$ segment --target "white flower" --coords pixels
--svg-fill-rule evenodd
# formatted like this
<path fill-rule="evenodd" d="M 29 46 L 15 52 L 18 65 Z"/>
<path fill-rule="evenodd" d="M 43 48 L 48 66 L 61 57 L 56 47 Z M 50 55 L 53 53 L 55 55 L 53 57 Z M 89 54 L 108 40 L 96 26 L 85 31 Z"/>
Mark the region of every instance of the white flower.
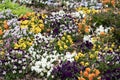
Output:
<path fill-rule="evenodd" d="M 87 41 L 92 42 L 91 37 L 91 35 L 84 35 L 83 41 L 86 42 Z"/>
<path fill-rule="evenodd" d="M 4 70 L 3 74 L 5 75 L 6 73 Z"/>
<path fill-rule="evenodd" d="M 43 76 L 44 74 L 45 73 L 41 72 L 40 75 Z"/>
<path fill-rule="evenodd" d="M 27 67 L 23 66 L 22 69 L 25 70 L 26 68 Z"/>
<path fill-rule="evenodd" d="M 57 13 L 62 16 L 66 13 L 62 10 L 61 10 Z"/>
<path fill-rule="evenodd" d="M 17 69 L 17 67 L 15 66 L 12 68 Z"/>
<path fill-rule="evenodd" d="M 16 73 L 16 71 L 14 70 L 11 72 Z"/>

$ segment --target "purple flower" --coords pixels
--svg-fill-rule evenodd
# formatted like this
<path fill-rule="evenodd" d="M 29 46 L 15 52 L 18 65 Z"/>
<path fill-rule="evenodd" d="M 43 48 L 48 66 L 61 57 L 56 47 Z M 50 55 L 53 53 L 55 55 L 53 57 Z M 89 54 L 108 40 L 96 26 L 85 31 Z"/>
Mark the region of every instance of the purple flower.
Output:
<path fill-rule="evenodd" d="M 80 69 L 81 71 L 81 66 L 75 62 L 65 61 L 67 62 L 61 62 L 58 66 L 53 69 L 52 74 L 53 76 L 54 74 L 54 78 L 57 79 L 57 78 L 63 80 L 69 79 L 76 80 L 77 80 L 77 78 L 76 74 L 79 73 Z"/>

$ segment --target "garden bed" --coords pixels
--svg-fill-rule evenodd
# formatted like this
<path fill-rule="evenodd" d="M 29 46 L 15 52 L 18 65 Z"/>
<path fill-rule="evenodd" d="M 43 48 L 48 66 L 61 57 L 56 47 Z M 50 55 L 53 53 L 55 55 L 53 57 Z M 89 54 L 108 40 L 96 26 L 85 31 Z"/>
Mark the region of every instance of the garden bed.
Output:
<path fill-rule="evenodd" d="M 119 1 L 111 0 L 106 0 L 108 1 L 103 0 L 100 2 L 94 1 L 92 2 L 88 1 L 84 2 L 84 0 L 78 1 L 67 0 L 62 2 L 56 1 L 51 2 L 39 1 L 35 1 L 31 0 L 28 3 L 27 0 L 19 2 L 10 0 L 6 0 L 0 4 L 0 80 L 119 80 L 120 72 L 120 16 Z"/>

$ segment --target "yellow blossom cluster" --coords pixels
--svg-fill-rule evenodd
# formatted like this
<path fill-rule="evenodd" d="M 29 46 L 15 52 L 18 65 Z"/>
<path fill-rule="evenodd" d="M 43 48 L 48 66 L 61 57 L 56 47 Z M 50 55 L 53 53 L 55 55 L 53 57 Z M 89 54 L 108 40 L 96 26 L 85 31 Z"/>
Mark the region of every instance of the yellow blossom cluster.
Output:
<path fill-rule="evenodd" d="M 14 49 L 22 49 L 23 50 L 31 46 L 33 42 L 31 42 L 33 41 L 25 38 L 20 38 L 17 44 L 16 42 L 14 45 Z"/>
<path fill-rule="evenodd" d="M 80 64 L 84 66 L 88 66 L 89 65 L 88 61 L 85 61 L 85 59 L 86 55 L 80 52 L 78 52 L 78 53 L 75 57 L 75 59 L 78 63 L 80 60 Z"/>
<path fill-rule="evenodd" d="M 69 49 L 68 48 L 72 43 L 73 45 L 73 41 L 71 35 L 67 35 L 65 32 L 61 39 L 57 42 L 57 46 L 59 47 L 59 50 Z"/>
<path fill-rule="evenodd" d="M 44 30 L 44 24 L 43 19 L 47 16 L 43 14 L 40 15 L 39 13 L 37 14 L 33 13 L 29 13 L 29 16 L 28 14 L 25 16 L 24 17 L 29 19 L 23 20 L 20 21 L 21 25 L 20 27 L 22 28 L 20 29 L 27 28 L 31 31 L 29 32 L 31 32 L 36 34 L 42 32 L 40 31 Z M 41 18 L 40 19 L 40 17 L 41 17 Z"/>
<path fill-rule="evenodd" d="M 90 13 L 94 14 L 99 12 L 99 10 L 96 10 L 92 8 L 92 9 L 87 8 L 89 7 L 79 7 L 75 9 L 77 10 L 75 11 L 81 11 L 85 14 L 90 14 Z"/>

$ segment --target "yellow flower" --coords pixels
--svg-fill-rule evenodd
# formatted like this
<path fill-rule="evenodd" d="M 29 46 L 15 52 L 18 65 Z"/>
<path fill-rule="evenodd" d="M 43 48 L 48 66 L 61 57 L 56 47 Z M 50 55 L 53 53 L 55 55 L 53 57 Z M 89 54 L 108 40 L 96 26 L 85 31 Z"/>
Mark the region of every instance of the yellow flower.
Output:
<path fill-rule="evenodd" d="M 29 21 L 27 20 L 23 20 L 25 21 L 22 21 L 23 26 L 24 25 L 28 24 Z"/>
<path fill-rule="evenodd" d="M 60 46 L 61 44 L 60 40 L 59 42 L 58 40 L 57 45 Z"/>
<path fill-rule="evenodd" d="M 39 20 L 39 23 L 43 23 L 43 20 Z"/>
<path fill-rule="evenodd" d="M 25 43 L 23 43 L 20 45 L 21 49 L 26 49 L 26 47 L 27 47 Z"/>
<path fill-rule="evenodd" d="M 28 27 L 28 25 L 20 25 L 20 28 L 23 29 Z"/>
<path fill-rule="evenodd" d="M 62 50 L 63 50 L 63 47 L 60 46 L 59 49 Z"/>
<path fill-rule="evenodd" d="M 33 23 L 35 20 L 34 16 L 31 20 Z"/>
<path fill-rule="evenodd" d="M 31 22 L 31 25 L 35 25 L 35 23 L 33 22 Z"/>
<path fill-rule="evenodd" d="M 82 61 L 79 63 L 84 66 L 84 62 Z"/>
<path fill-rule="evenodd" d="M 80 51 L 78 54 L 79 57 L 82 57 L 83 55 Z"/>
<path fill-rule="evenodd" d="M 0 40 L 0 44 L 3 44 L 3 40 Z"/>
<path fill-rule="evenodd" d="M 99 52 L 100 51 L 95 51 L 95 54 L 98 54 Z"/>
<path fill-rule="evenodd" d="M 18 49 L 19 47 L 19 46 L 16 42 L 14 45 L 14 49 Z"/>
<path fill-rule="evenodd" d="M 95 56 L 92 54 L 90 54 L 90 58 L 94 58 Z"/>
<path fill-rule="evenodd" d="M 88 66 L 90 64 L 87 62 L 86 61 L 85 66 Z"/>
<path fill-rule="evenodd" d="M 44 29 L 44 24 L 39 24 L 39 27 L 42 29 Z"/>
<path fill-rule="evenodd" d="M 76 62 L 79 58 L 79 56 L 75 56 L 75 57 Z"/>
<path fill-rule="evenodd" d="M 109 50 L 113 51 L 112 47 L 111 49 L 110 47 Z"/>
<path fill-rule="evenodd" d="M 66 40 L 66 44 L 67 43 L 70 41 Z"/>
<path fill-rule="evenodd" d="M 22 43 L 23 41 L 24 43 L 24 39 L 22 38 L 20 38 L 18 44 Z"/>
<path fill-rule="evenodd" d="M 108 49 L 107 45 L 104 49 L 104 50 L 108 50 Z"/>
<path fill-rule="evenodd" d="M 65 40 L 65 37 L 62 37 L 62 40 Z"/>
<path fill-rule="evenodd" d="M 2 51 L 1 50 L 0 55 L 4 55 L 5 53 L 6 52 Z"/>
<path fill-rule="evenodd" d="M 42 18 L 45 19 L 47 16 L 48 15 L 42 14 Z"/>
<path fill-rule="evenodd" d="M 66 45 L 64 45 L 64 48 L 67 49 L 69 47 Z"/>
<path fill-rule="evenodd" d="M 67 35 L 65 32 L 64 35 Z"/>
<path fill-rule="evenodd" d="M 110 46 L 113 48 L 115 47 L 114 43 Z"/>
<path fill-rule="evenodd" d="M 73 44 L 73 42 L 74 41 L 70 40 L 70 44 Z"/>
<path fill-rule="evenodd" d="M 29 46 L 31 46 L 33 42 L 32 41 L 28 41 L 25 43 Z"/>
<path fill-rule="evenodd" d="M 34 33 L 38 33 L 41 32 L 41 28 L 37 27 L 36 27 L 34 31 Z"/>
<path fill-rule="evenodd" d="M 71 36 L 69 35 L 66 36 L 68 37 L 66 38 L 71 39 Z"/>

